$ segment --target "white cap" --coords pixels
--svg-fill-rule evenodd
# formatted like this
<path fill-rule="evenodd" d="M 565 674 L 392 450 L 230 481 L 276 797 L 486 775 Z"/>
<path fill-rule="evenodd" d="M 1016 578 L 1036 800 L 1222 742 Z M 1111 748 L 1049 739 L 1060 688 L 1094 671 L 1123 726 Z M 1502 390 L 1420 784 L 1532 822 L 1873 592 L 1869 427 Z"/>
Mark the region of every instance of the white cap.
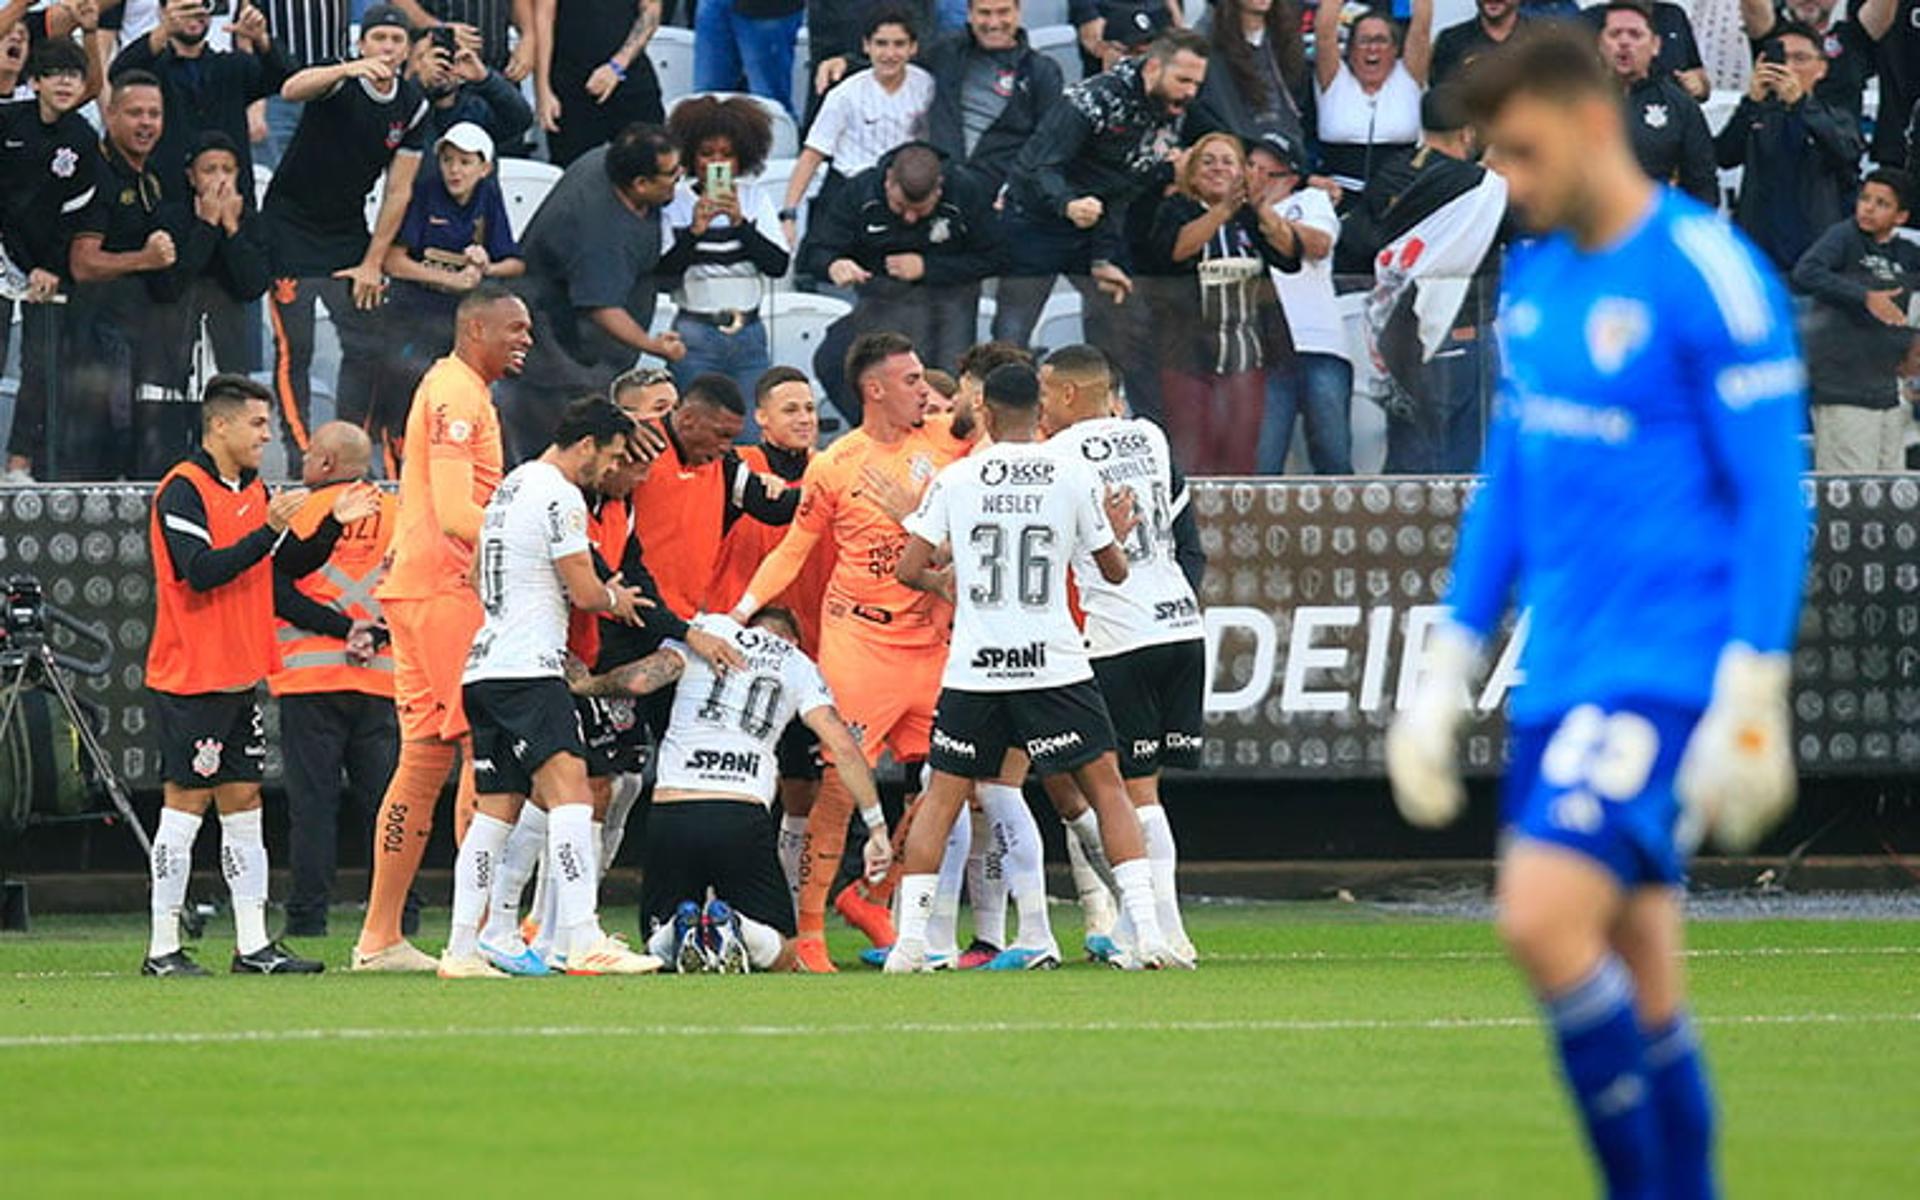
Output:
<path fill-rule="evenodd" d="M 442 146 L 451 145 L 463 151 L 479 155 L 487 162 L 493 162 L 495 150 L 493 139 L 486 131 L 476 123 L 465 121 L 454 124 L 435 144 L 436 155 Z"/>

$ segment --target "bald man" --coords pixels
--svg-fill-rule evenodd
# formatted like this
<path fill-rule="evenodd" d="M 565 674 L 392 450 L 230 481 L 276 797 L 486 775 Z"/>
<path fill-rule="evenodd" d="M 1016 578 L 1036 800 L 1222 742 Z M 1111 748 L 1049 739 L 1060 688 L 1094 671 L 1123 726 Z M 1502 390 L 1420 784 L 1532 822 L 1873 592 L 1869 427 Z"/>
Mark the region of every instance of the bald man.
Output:
<path fill-rule="evenodd" d="M 286 906 L 288 934 L 325 936 L 337 862 L 337 827 L 344 789 L 369 832 L 398 753 L 398 728 L 393 699 L 393 666 L 379 603 L 374 597 L 394 528 L 397 504 L 392 494 L 383 493 L 377 514 L 344 527 L 325 566 L 298 580 L 275 574 L 275 610 L 281 668 L 268 679 L 279 705 L 285 782 L 289 801 L 293 889 Z M 313 431 L 302 467 L 302 479 L 313 495 L 289 525 L 303 537 L 327 515 L 337 490 L 364 479 L 373 453 L 369 436 L 357 426 L 335 421 Z M 409 896 L 409 916 L 418 908 Z"/>

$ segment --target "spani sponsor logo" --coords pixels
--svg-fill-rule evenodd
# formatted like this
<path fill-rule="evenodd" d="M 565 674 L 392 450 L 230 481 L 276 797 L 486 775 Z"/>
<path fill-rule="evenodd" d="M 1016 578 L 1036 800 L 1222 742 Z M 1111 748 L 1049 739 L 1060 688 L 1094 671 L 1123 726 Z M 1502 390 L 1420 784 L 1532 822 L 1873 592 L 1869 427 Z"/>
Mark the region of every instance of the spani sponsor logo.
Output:
<path fill-rule="evenodd" d="M 984 647 L 976 651 L 971 663 L 972 668 L 990 673 L 1009 672 L 1031 672 L 1046 668 L 1046 643 L 1032 643 L 1022 647 L 1008 648 Z"/>
<path fill-rule="evenodd" d="M 745 776 L 757 775 L 761 766 L 759 753 L 729 751 L 699 750 L 690 755 L 687 766 L 693 772 Z"/>

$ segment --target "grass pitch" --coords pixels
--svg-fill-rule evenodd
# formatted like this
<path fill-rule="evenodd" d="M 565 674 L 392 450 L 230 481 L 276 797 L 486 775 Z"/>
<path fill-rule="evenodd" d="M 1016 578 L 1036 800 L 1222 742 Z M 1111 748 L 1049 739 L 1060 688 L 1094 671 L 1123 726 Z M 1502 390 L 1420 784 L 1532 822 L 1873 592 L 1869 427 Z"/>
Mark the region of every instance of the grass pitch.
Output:
<path fill-rule="evenodd" d="M 1483 924 L 1404 917 L 1348 904 L 1196 907 L 1191 929 L 1207 960 L 1200 972 L 1128 975 L 1081 964 L 1049 974 L 883 978 L 855 967 L 836 977 L 565 979 L 444 983 L 429 977 L 141 979 L 134 973 L 145 943 L 141 918 L 43 919 L 33 936 L 0 936 L 0 1192 L 7 1196 L 435 1196 L 567 1194 L 818 1195 L 1580 1196 L 1593 1185 L 1531 1006 Z M 1689 969 L 1722 1109 L 1724 1178 L 1731 1196 L 1897 1196 L 1920 1188 L 1920 923 L 1767 920 L 1696 924 Z M 219 970 L 231 951 L 222 925 L 202 944 L 201 961 Z M 298 945 L 342 962 L 348 937 Z"/>

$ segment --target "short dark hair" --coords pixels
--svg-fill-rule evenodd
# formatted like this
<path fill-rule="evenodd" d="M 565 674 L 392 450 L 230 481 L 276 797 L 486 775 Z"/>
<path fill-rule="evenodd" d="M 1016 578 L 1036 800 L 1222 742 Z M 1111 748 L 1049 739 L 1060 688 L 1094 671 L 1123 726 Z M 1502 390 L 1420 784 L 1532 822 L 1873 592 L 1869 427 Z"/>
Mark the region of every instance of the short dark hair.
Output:
<path fill-rule="evenodd" d="M 124 89 L 136 87 L 148 87 L 163 91 L 160 79 L 151 72 L 140 68 L 130 68 L 114 74 L 110 81 L 112 92 L 115 97 Z"/>
<path fill-rule="evenodd" d="M 504 300 L 517 298 L 517 294 L 502 284 L 490 281 L 483 281 L 461 296 L 456 309 L 456 322 L 463 322 L 478 311 Z"/>
<path fill-rule="evenodd" d="M 1190 29 L 1169 27 L 1157 35 L 1149 45 L 1147 52 L 1147 58 L 1163 65 L 1171 62 L 1179 53 L 1187 52 L 1203 59 L 1209 58 L 1211 47 L 1206 37 Z"/>
<path fill-rule="evenodd" d="M 960 357 L 957 364 L 957 374 L 982 380 L 997 367 L 1009 363 L 1034 364 L 1034 357 L 1031 352 L 1012 343 L 1000 341 L 987 341 L 971 345 Z"/>
<path fill-rule="evenodd" d="M 238 147 L 234 140 L 225 132 L 215 129 L 208 129 L 200 131 L 187 155 L 186 164 L 190 169 L 202 155 L 213 152 L 224 152 L 233 156 L 237 168 L 241 161 Z"/>
<path fill-rule="evenodd" d="M 616 187 L 630 186 L 635 180 L 650 178 L 658 174 L 661 160 L 677 150 L 672 134 L 662 126 L 640 122 L 635 122 L 623 127 L 608 145 L 605 160 L 605 167 L 608 178 Z"/>
<path fill-rule="evenodd" d="M 871 38 L 885 25 L 899 25 L 904 29 L 910 39 L 918 41 L 918 31 L 912 14 L 905 8 L 896 4 L 880 4 L 872 9 L 862 27 L 862 41 Z"/>
<path fill-rule="evenodd" d="M 1629 12 L 1642 18 L 1650 30 L 1654 28 L 1652 4 L 1643 0 L 1610 0 L 1598 7 L 1600 27 L 1604 27 L 1607 17 L 1617 11 Z"/>
<path fill-rule="evenodd" d="M 603 447 L 615 439 L 625 439 L 635 431 L 632 420 L 608 399 L 602 396 L 589 394 L 580 396 L 569 402 L 560 418 L 551 442 L 557 447 L 569 447 L 584 438 L 591 438 L 597 447 Z"/>
<path fill-rule="evenodd" d="M 755 384 L 755 397 L 756 405 L 765 404 L 775 388 L 790 383 L 803 383 L 811 387 L 812 381 L 802 370 L 789 365 L 775 365 L 761 374 Z"/>
<path fill-rule="evenodd" d="M 696 376 L 682 392 L 680 401 L 683 406 L 694 405 L 719 408 L 736 415 L 744 416 L 746 410 L 744 399 L 737 384 L 728 376 L 714 372 L 707 372 Z"/>
<path fill-rule="evenodd" d="M 844 373 L 847 384 L 857 392 L 863 384 L 865 375 L 872 369 L 891 357 L 914 352 L 915 347 L 912 341 L 903 334 L 889 331 L 877 331 L 859 335 L 848 349 L 844 362 Z"/>
<path fill-rule="evenodd" d="M 713 138 L 725 138 L 731 146 L 737 165 L 737 175 L 756 176 L 765 165 L 773 144 L 772 117 L 757 99 L 745 95 L 694 95 L 676 103 L 668 119 L 667 127 L 679 145 L 683 161 L 691 161 L 702 143 Z"/>
<path fill-rule="evenodd" d="M 915 142 L 903 146 L 895 152 L 889 163 L 887 176 L 899 189 L 907 201 L 917 203 L 924 201 L 940 190 L 943 181 L 941 156 L 931 145 Z"/>
<path fill-rule="evenodd" d="M 1788 37 L 1796 37 L 1805 41 L 1817 50 L 1823 49 L 1823 37 L 1805 23 L 1797 21 L 1784 21 L 1776 24 L 1768 41 L 1773 41 Z"/>
<path fill-rule="evenodd" d="M 1019 412 L 1033 411 L 1039 407 L 1040 393 L 1038 375 L 1030 365 L 1009 363 L 997 367 L 987 375 L 983 383 L 984 398 L 987 403 L 998 408 Z"/>
<path fill-rule="evenodd" d="M 1063 346 L 1053 351 L 1045 360 L 1045 365 L 1060 373 L 1081 376 L 1100 374 L 1106 378 L 1109 387 L 1113 386 L 1114 374 L 1111 359 L 1098 347 L 1085 343 Z"/>
<path fill-rule="evenodd" d="M 1492 122 L 1514 98 L 1525 95 L 1561 103 L 1594 98 L 1617 102 L 1618 90 L 1610 71 L 1601 57 L 1597 41 L 1585 29 L 1567 22 L 1540 22 L 1522 28 L 1504 44 L 1474 59 L 1472 70 L 1464 73 L 1459 93 L 1471 121 L 1482 126 Z"/>
<path fill-rule="evenodd" d="M 795 613 L 784 607 L 771 605 L 760 608 L 747 623 L 747 627 L 751 628 L 774 623 L 784 624 L 797 640 L 802 636 L 803 630 Z"/>
<path fill-rule="evenodd" d="M 200 404 L 202 429 L 209 428 L 215 418 L 235 415 L 255 400 L 271 405 L 272 393 L 263 385 L 244 375 L 232 373 L 219 373 L 207 380 L 203 388 Z"/>
<path fill-rule="evenodd" d="M 1472 122 L 1457 86 L 1443 84 L 1429 89 L 1421 98 L 1420 111 L 1421 125 L 1424 132 L 1443 135 L 1452 134 L 1469 127 Z"/>
<path fill-rule="evenodd" d="M 85 51 L 70 38 L 42 38 L 30 50 L 23 75 L 30 81 L 52 74 L 75 70 L 83 74 L 88 70 L 88 59 Z"/>
<path fill-rule="evenodd" d="M 1899 208 L 1904 211 L 1910 208 L 1914 185 L 1912 176 L 1903 170 L 1882 167 L 1870 172 L 1862 181 L 1862 187 L 1872 184 L 1878 184 L 1888 188 L 1894 195 Z"/>

